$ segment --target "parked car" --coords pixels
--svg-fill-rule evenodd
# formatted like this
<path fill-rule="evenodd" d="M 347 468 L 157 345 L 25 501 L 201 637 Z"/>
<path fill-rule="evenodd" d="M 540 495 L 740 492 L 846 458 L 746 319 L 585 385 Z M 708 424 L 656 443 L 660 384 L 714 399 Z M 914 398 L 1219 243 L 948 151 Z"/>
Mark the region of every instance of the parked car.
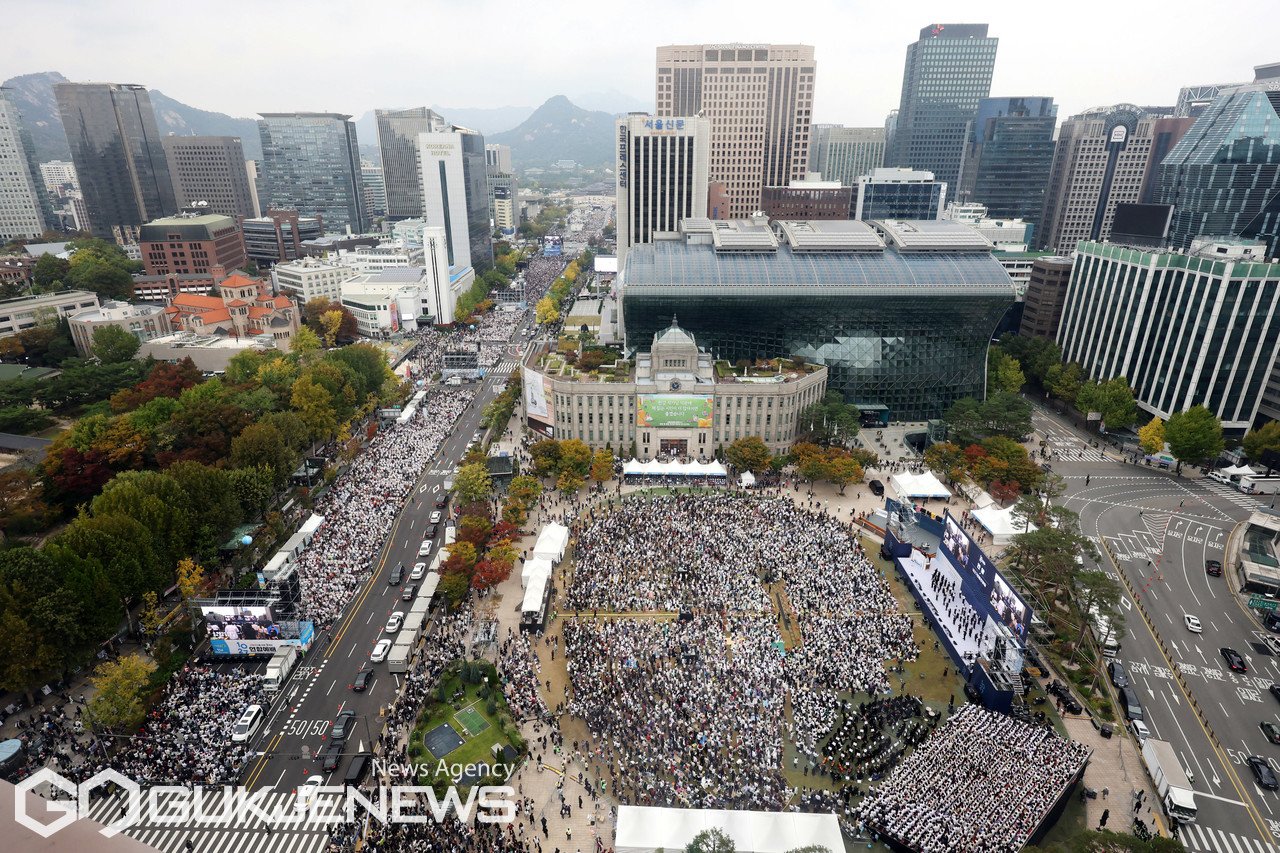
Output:
<path fill-rule="evenodd" d="M 1205 561 L 1205 565 L 1206 573 L 1211 576 L 1220 577 L 1222 574 L 1222 567 L 1220 561 L 1211 559 Z"/>
<path fill-rule="evenodd" d="M 390 616 L 385 626 L 385 632 L 389 634 L 395 633 L 399 630 L 403 623 L 405 614 L 401 611 L 395 611 Z"/>
<path fill-rule="evenodd" d="M 391 639 L 383 639 L 378 641 L 370 655 L 370 660 L 374 663 L 382 663 L 386 658 L 392 645 Z"/>
<path fill-rule="evenodd" d="M 1254 775 L 1257 784 L 1261 787 L 1270 790 L 1280 789 L 1280 783 L 1265 758 L 1256 755 L 1252 755 L 1247 758 L 1247 762 Z"/>
<path fill-rule="evenodd" d="M 401 597 L 403 601 L 411 601 L 416 594 L 418 588 L 418 584 L 409 583 L 404 586 Z"/>
<path fill-rule="evenodd" d="M 1106 667 L 1112 684 L 1117 688 L 1127 687 L 1130 683 L 1125 669 L 1122 663 L 1117 660 L 1111 660 Z"/>
<path fill-rule="evenodd" d="M 884 495 L 884 484 L 878 480 L 874 479 L 868 482 L 868 486 L 871 492 L 878 497 Z"/>
<path fill-rule="evenodd" d="M 1142 720 L 1136 719 L 1130 722 L 1130 729 L 1140 745 L 1150 737 L 1150 731 Z"/>
<path fill-rule="evenodd" d="M 1187 630 L 1198 634 L 1202 633 L 1202 627 L 1199 619 L 1191 614 L 1184 614 L 1184 623 Z"/>
<path fill-rule="evenodd" d="M 450 495 L 447 491 L 439 494 L 435 499 L 434 504 L 435 508 L 441 510 L 445 508 L 449 500 Z"/>
<path fill-rule="evenodd" d="M 422 558 L 427 556 L 430 554 L 433 544 L 432 539 L 428 538 L 422 541 L 418 550 L 418 557 Z"/>
<path fill-rule="evenodd" d="M 1260 727 L 1269 742 L 1273 744 L 1280 744 L 1280 726 L 1270 721 L 1264 721 L 1260 723 Z"/>
<path fill-rule="evenodd" d="M 436 524 L 440 523 L 443 517 L 441 510 L 436 510 L 431 513 L 429 520 L 430 524 Z"/>
<path fill-rule="evenodd" d="M 1226 647 L 1222 647 L 1219 651 L 1232 671 L 1242 673 L 1247 672 L 1247 666 L 1243 657 L 1236 650 Z"/>
<path fill-rule="evenodd" d="M 414 581 L 419 581 L 424 577 L 428 567 L 427 562 L 417 562 L 414 566 L 409 575 L 409 580 Z"/>
<path fill-rule="evenodd" d="M 323 772 L 327 773 L 336 770 L 340 762 L 343 745 L 341 741 L 331 741 L 324 748 L 319 755 Z"/>
<path fill-rule="evenodd" d="M 1273 696 L 1273 697 L 1280 701 L 1280 684 L 1272 683 L 1268 689 Z"/>
<path fill-rule="evenodd" d="M 351 689 L 355 692 L 365 692 L 367 689 L 372 678 L 372 671 L 368 669 L 362 669 L 357 672 L 352 684 Z"/>

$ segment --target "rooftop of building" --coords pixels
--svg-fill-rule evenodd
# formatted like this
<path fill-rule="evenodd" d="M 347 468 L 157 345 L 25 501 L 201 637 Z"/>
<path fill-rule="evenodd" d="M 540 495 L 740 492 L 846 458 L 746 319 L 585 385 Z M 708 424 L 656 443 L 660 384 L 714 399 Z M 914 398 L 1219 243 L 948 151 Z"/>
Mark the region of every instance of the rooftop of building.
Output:
<path fill-rule="evenodd" d="M 935 173 L 928 171 L 918 170 L 902 167 L 879 167 L 873 169 L 869 175 L 860 176 L 859 180 L 874 183 L 933 183 L 936 179 Z"/>
<path fill-rule="evenodd" d="M 62 301 L 68 299 L 97 298 L 96 294 L 87 291 L 72 289 L 66 289 L 47 293 L 29 295 L 0 300 L 0 307 L 14 308 L 26 303 L 37 303 L 53 301 Z"/>
<path fill-rule="evenodd" d="M 1077 253 L 1101 254 L 1143 264 L 1154 263 L 1160 266 L 1188 267 L 1205 263 L 1236 263 L 1233 275 L 1256 277 L 1280 277 L 1280 259 L 1266 257 L 1267 243 L 1232 237 L 1201 237 L 1193 240 L 1190 248 L 1186 251 L 1164 247 L 1136 247 L 1120 243 L 1081 241 L 1076 248 Z M 1248 265 L 1243 269 L 1239 264 Z"/>
<path fill-rule="evenodd" d="M 157 219 L 141 226 L 139 230 L 139 242 L 160 242 L 169 239 L 169 235 L 177 233 L 182 239 L 197 239 L 206 238 L 218 231 L 236 227 L 236 220 L 229 216 L 214 214 L 199 214 L 195 215 L 181 215 Z"/>
<path fill-rule="evenodd" d="M 85 310 L 72 315 L 71 319 L 81 322 L 98 322 L 119 321 L 131 318 L 147 317 L 163 313 L 165 309 L 163 306 L 152 304 L 134 304 L 118 301 L 106 301 L 99 308 Z"/>
<path fill-rule="evenodd" d="M 0 363 L 0 382 L 6 382 L 12 380 L 19 379 L 40 381 L 58 375 L 61 371 L 55 368 L 39 367 L 17 364 Z"/>
<path fill-rule="evenodd" d="M 199 334 L 192 332 L 184 331 L 153 338 L 143 343 L 143 346 L 155 346 L 191 348 L 241 349 L 270 347 L 270 343 L 251 337 L 234 337 L 223 332 L 217 333 Z"/>

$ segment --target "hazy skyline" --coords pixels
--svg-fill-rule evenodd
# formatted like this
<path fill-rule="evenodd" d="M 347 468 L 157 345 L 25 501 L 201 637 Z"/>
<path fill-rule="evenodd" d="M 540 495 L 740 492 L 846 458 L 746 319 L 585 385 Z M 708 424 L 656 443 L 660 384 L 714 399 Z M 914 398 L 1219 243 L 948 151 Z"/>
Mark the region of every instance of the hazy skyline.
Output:
<path fill-rule="evenodd" d="M 750 1 L 660 0 L 632 4 L 570 0 L 531 5 L 475 0 L 379 3 L 382 14 L 353 13 L 353 6 L 324 0 L 251 3 L 238 0 L 195 6 L 140 0 L 128 4 L 51 0 L 10 0 L 5 9 L 26 37 L 12 40 L 0 63 L 0 79 L 54 69 L 75 80 L 139 83 L 195 107 L 247 118 L 264 111 L 323 110 L 361 115 L 372 108 L 437 104 L 457 108 L 536 106 L 555 94 L 573 96 L 614 90 L 652 108 L 655 47 L 660 44 L 739 42 L 805 43 L 815 45 L 818 67 L 813 121 L 877 127 L 898 103 L 906 47 L 928 23 L 986 23 L 1000 41 L 992 87 L 994 96 L 1048 95 L 1059 105 L 1059 120 L 1087 108 L 1109 104 L 1172 105 L 1181 86 L 1248 81 L 1254 65 L 1280 60 L 1274 38 L 1275 4 L 1260 0 L 1218 3 L 1207 16 L 1202 2 L 1075 2 L 1050 12 L 1009 0 L 972 4 L 928 0 L 886 9 L 882 4 L 820 0 L 779 13 L 777 4 Z"/>

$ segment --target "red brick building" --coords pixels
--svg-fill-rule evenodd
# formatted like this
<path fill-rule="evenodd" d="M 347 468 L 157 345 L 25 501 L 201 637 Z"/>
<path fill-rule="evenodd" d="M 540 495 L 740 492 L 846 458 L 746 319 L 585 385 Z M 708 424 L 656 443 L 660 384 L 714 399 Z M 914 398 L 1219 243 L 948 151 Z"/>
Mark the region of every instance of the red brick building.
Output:
<path fill-rule="evenodd" d="M 139 241 L 145 270 L 149 275 L 192 274 L 208 273 L 215 265 L 231 271 L 244 266 L 247 260 L 241 231 L 234 218 L 213 214 L 184 214 L 153 221 L 141 227 Z"/>

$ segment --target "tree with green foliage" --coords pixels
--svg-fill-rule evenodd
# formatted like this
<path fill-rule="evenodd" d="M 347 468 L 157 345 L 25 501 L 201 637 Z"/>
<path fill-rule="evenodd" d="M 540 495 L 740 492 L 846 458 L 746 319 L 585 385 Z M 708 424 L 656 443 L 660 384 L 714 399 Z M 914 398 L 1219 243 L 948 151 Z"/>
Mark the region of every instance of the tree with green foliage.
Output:
<path fill-rule="evenodd" d="M 1138 410 L 1133 392 L 1125 377 L 1119 376 L 1104 382 L 1090 382 L 1083 385 L 1076 396 L 1075 406 L 1082 412 L 1091 413 L 1100 413 L 1101 417 L 1098 427 L 1113 430 L 1123 429 L 1132 426 L 1138 420 Z"/>
<path fill-rule="evenodd" d="M 70 267 L 70 261 L 55 256 L 46 252 L 38 258 L 33 269 L 33 281 L 35 293 L 47 293 L 63 289 L 68 278 Z"/>
<path fill-rule="evenodd" d="M 736 853 L 736 848 L 731 838 L 722 830 L 718 828 L 711 828 L 698 833 L 685 848 L 685 853 Z"/>
<path fill-rule="evenodd" d="M 1045 389 L 1053 396 L 1071 405 L 1075 405 L 1080 391 L 1083 386 L 1085 378 L 1083 369 L 1076 361 L 1065 364 L 1056 364 L 1047 370 L 1044 382 Z"/>
<path fill-rule="evenodd" d="M 298 460 L 295 453 L 276 426 L 268 422 L 261 422 L 248 425 L 231 441 L 231 465 L 236 468 L 263 467 L 271 469 L 273 485 L 278 489 L 286 486 Z"/>
<path fill-rule="evenodd" d="M 563 469 L 557 479 L 556 487 L 562 494 L 571 494 L 575 493 L 581 489 L 585 482 L 584 478 L 577 470 L 570 468 Z"/>
<path fill-rule="evenodd" d="M 480 463 L 472 463 L 461 466 L 454 479 L 453 492 L 462 503 L 487 500 L 492 491 L 492 483 L 491 478 L 485 465 Z"/>
<path fill-rule="evenodd" d="M 1026 380 L 1020 364 L 1017 359 L 1003 352 L 1000 347 L 993 346 L 989 348 L 987 370 L 988 394 L 997 393 L 1015 394 L 1019 393 Z"/>
<path fill-rule="evenodd" d="M 121 327 L 112 325 L 105 325 L 94 328 L 92 336 L 92 353 L 103 364 L 116 364 L 131 360 L 142 344 L 138 338 Z"/>
<path fill-rule="evenodd" d="M 1018 361 L 1021 368 L 1028 378 L 1040 385 L 1044 385 L 1049 371 L 1055 366 L 1061 364 L 1062 350 L 1052 339 L 1039 336 L 1024 336 L 1010 332 L 1001 337 L 998 346 L 1001 351 Z"/>
<path fill-rule="evenodd" d="M 998 392 L 989 396 L 986 401 L 979 401 L 974 398 L 962 398 L 948 409 L 942 418 L 948 427 L 948 439 L 961 446 L 966 446 L 991 436 L 1002 436 L 1019 440 L 1032 432 L 1031 404 L 1019 395 Z"/>
<path fill-rule="evenodd" d="M 1204 405 L 1196 405 L 1185 411 L 1172 415 L 1165 426 L 1165 437 L 1171 453 L 1178 461 L 1179 471 L 1184 462 L 1212 462 L 1222 453 L 1224 446 L 1221 421 Z"/>
<path fill-rule="evenodd" d="M 734 440 L 724 451 L 725 458 L 740 472 L 748 471 L 758 475 L 767 470 L 773 457 L 772 453 L 760 436 L 750 435 Z"/>
<path fill-rule="evenodd" d="M 1262 426 L 1246 433 L 1241 444 L 1250 461 L 1259 462 L 1267 451 L 1280 452 L 1280 421 L 1269 421 Z"/>
<path fill-rule="evenodd" d="M 529 449 L 532 460 L 534 473 L 539 477 L 553 476 L 559 472 L 560 468 L 561 455 L 560 442 L 553 439 L 543 439 L 534 443 Z"/>
<path fill-rule="evenodd" d="M 828 391 L 821 401 L 809 405 L 797 415 L 797 440 L 824 445 L 849 443 L 858 433 L 860 412 L 857 408 L 845 402 L 839 391 Z"/>

